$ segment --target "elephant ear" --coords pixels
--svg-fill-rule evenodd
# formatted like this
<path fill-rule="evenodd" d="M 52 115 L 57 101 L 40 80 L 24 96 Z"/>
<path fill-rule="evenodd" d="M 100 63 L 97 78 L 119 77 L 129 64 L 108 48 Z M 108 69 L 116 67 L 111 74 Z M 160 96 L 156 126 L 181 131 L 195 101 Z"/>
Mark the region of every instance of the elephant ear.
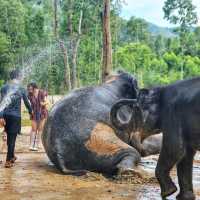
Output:
<path fill-rule="evenodd" d="M 117 118 L 120 122 L 122 124 L 126 124 L 131 120 L 132 114 L 132 109 L 129 105 L 125 105 L 121 107 L 120 108 L 117 113 Z"/>
<path fill-rule="evenodd" d="M 140 111 L 137 104 L 137 100 L 135 99 L 122 99 L 117 102 L 111 107 L 110 115 L 110 119 L 112 126 L 119 130 L 124 131 L 129 129 L 130 130 L 135 129 L 138 123 L 139 119 L 138 119 L 140 115 L 139 115 L 135 113 L 139 113 Z"/>
<path fill-rule="evenodd" d="M 152 89 L 141 89 L 139 93 L 138 100 L 140 106 L 142 110 L 143 120 L 143 124 L 144 128 L 148 131 L 153 131 L 158 128 L 158 123 L 160 116 L 160 95 L 161 91 L 160 88 L 154 88 Z"/>

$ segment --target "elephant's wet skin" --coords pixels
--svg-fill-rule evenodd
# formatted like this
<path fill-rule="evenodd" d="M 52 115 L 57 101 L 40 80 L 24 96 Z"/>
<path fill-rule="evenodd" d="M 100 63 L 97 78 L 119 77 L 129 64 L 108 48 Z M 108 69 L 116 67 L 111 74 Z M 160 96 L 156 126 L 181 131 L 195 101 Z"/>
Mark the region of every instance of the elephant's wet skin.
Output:
<path fill-rule="evenodd" d="M 193 160 L 196 151 L 200 150 L 200 108 L 199 104 L 200 100 L 200 78 L 192 78 L 194 79 L 185 80 L 163 87 L 140 90 L 138 97 L 136 102 L 132 100 L 133 106 L 133 114 L 130 121 L 126 124 L 126 127 L 130 126 L 135 127 L 131 124 L 138 124 L 135 130 L 140 130 L 142 139 L 159 132 L 163 132 L 163 139 L 162 146 L 156 170 L 156 176 L 160 184 L 162 197 L 164 198 L 176 192 L 177 188 L 170 178 L 170 172 L 174 165 L 176 165 L 177 169 L 178 182 L 180 187 L 180 192 L 176 199 L 181 200 L 194 200 L 195 196 L 193 190 L 192 178 Z M 120 104 L 129 105 L 131 104 L 131 100 L 121 100 L 113 106 L 111 115 L 114 119 L 112 121 L 115 127 L 120 125 L 115 125 L 116 119 L 116 114 Z M 138 116 L 134 116 L 135 108 L 141 111 L 140 123 L 134 122 L 134 117 L 138 120 Z"/>
<path fill-rule="evenodd" d="M 131 132 L 128 130 L 122 132 L 119 130 L 113 129 L 110 122 L 110 110 L 113 104 L 123 98 L 132 99 L 136 98 L 138 92 L 136 79 L 123 71 L 113 76 L 103 85 L 95 87 L 87 87 L 73 91 L 62 100 L 55 105 L 50 112 L 43 133 L 42 139 L 45 150 L 52 163 L 62 172 L 66 174 L 75 174 L 79 175 L 83 174 L 87 171 L 94 171 L 111 174 L 119 172 L 126 172 L 134 169 L 135 165 L 139 162 L 141 149 L 140 141 L 134 137 L 130 137 Z M 126 116 L 131 115 L 130 108 L 126 107 L 122 112 L 121 116 Z M 121 117 L 125 121 L 125 117 Z"/>
<path fill-rule="evenodd" d="M 134 169 L 135 165 L 140 161 L 140 157 L 139 153 L 117 137 L 113 129 L 109 126 L 105 124 L 101 123 L 97 123 L 92 132 L 89 139 L 86 143 L 85 145 L 88 150 L 93 153 L 95 157 L 100 157 L 98 158 L 105 162 L 105 172 L 108 173 L 112 173 L 111 169 L 116 170 L 122 174 L 133 169 Z M 116 169 L 112 167 L 116 165 Z"/>

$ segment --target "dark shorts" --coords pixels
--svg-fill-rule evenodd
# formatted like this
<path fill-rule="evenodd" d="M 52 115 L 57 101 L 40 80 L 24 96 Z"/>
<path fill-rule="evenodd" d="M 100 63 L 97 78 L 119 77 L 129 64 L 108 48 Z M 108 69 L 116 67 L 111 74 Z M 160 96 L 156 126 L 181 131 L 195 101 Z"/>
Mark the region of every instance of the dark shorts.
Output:
<path fill-rule="evenodd" d="M 18 117 L 10 115 L 5 115 L 4 118 L 6 123 L 5 128 L 6 133 L 16 133 L 20 134 L 21 130 L 21 117 Z"/>

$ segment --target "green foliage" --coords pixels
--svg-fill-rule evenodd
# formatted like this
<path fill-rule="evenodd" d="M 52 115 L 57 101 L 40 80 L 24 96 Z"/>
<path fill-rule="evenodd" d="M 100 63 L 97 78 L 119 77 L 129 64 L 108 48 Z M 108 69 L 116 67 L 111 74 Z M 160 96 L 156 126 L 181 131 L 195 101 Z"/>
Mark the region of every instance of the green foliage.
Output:
<path fill-rule="evenodd" d="M 133 73 L 135 73 L 139 70 L 149 69 L 150 67 L 150 62 L 154 55 L 151 49 L 146 45 L 138 43 L 131 43 L 129 44 L 119 48 L 117 54 L 119 65 L 120 68 L 123 68 L 122 67 Z"/>
<path fill-rule="evenodd" d="M 32 44 L 41 40 L 44 36 L 44 15 L 41 9 L 39 9 L 33 10 L 32 8 L 28 7 L 27 8 L 27 9 L 25 21 L 25 31 L 27 38 L 27 44 Z"/>
<path fill-rule="evenodd" d="M 0 31 L 4 32 L 11 41 L 12 52 L 13 51 L 14 52 L 23 45 L 26 39 L 26 37 L 24 33 L 25 26 L 24 19 L 25 14 L 25 10 L 20 0 L 0 0 Z"/>
<path fill-rule="evenodd" d="M 191 77 L 200 75 L 200 59 L 197 57 L 186 56 L 184 64 L 185 72 L 185 76 L 187 77 Z"/>
<path fill-rule="evenodd" d="M 171 83 L 181 78 L 186 78 L 200 75 L 200 27 L 190 28 L 196 21 L 196 12 L 191 0 L 166 0 L 164 6 L 165 18 L 171 22 L 178 25 L 178 34 L 173 37 L 168 38 L 162 35 L 152 35 L 149 31 L 148 23 L 143 19 L 132 17 L 127 21 L 119 16 L 121 6 L 120 1 L 112 1 L 111 12 L 111 26 L 114 68 L 122 68 L 136 76 L 141 86 L 146 87 Z M 30 71 L 25 79 L 25 83 L 33 80 L 37 82 L 39 86 L 48 90 L 50 94 L 55 94 L 66 93 L 64 85 L 65 71 L 63 52 L 59 45 L 59 41 L 54 36 L 54 10 L 52 0 L 0 0 L 0 87 L 7 79 L 7 75 L 10 68 L 19 67 L 30 67 Z M 58 2 L 58 39 L 62 39 L 67 50 L 70 67 L 72 62 L 72 46 L 78 37 L 80 37 L 80 43 L 77 54 L 77 72 L 78 86 L 93 85 L 98 84 L 100 79 L 102 62 L 102 1 L 88 0 L 63 0 Z M 78 34 L 78 28 L 81 8 L 83 12 L 83 17 L 81 29 L 81 35 Z M 68 24 L 69 14 L 72 14 L 72 34 L 70 34 Z M 72 7 L 69 7 L 70 1 L 72 2 Z"/>
<path fill-rule="evenodd" d="M 10 48 L 10 41 L 7 37 L 5 33 L 1 32 L 0 33 L 0 85 L 2 84 L 3 80 L 5 80 L 7 76 L 7 70 L 9 63 L 10 61 L 11 63 Z"/>
<path fill-rule="evenodd" d="M 135 42 L 147 42 L 149 38 L 148 26 L 146 21 L 142 19 L 133 17 L 131 17 L 129 21 L 128 19 L 127 26 L 127 34 L 129 38 L 130 41 Z"/>
<path fill-rule="evenodd" d="M 164 18 L 170 21 L 171 23 L 180 25 L 180 30 L 182 32 L 180 33 L 189 31 L 189 29 L 192 25 L 197 23 L 197 13 L 195 10 L 196 7 L 192 4 L 192 0 L 166 0 L 164 4 L 163 10 L 165 15 Z"/>
<path fill-rule="evenodd" d="M 172 70 L 173 69 L 180 70 L 180 68 L 182 61 L 181 57 L 179 57 L 172 52 L 166 52 L 163 56 L 164 61 L 166 62 L 168 66 L 168 70 Z"/>

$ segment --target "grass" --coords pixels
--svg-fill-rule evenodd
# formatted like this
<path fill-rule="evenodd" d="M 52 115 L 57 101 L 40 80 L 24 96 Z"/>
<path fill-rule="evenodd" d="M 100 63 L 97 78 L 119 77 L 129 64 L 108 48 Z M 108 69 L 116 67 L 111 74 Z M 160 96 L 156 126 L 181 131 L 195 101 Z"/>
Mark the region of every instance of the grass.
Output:
<path fill-rule="evenodd" d="M 25 126 L 31 126 L 31 120 L 30 119 L 26 119 L 22 118 L 22 124 L 23 128 Z"/>

